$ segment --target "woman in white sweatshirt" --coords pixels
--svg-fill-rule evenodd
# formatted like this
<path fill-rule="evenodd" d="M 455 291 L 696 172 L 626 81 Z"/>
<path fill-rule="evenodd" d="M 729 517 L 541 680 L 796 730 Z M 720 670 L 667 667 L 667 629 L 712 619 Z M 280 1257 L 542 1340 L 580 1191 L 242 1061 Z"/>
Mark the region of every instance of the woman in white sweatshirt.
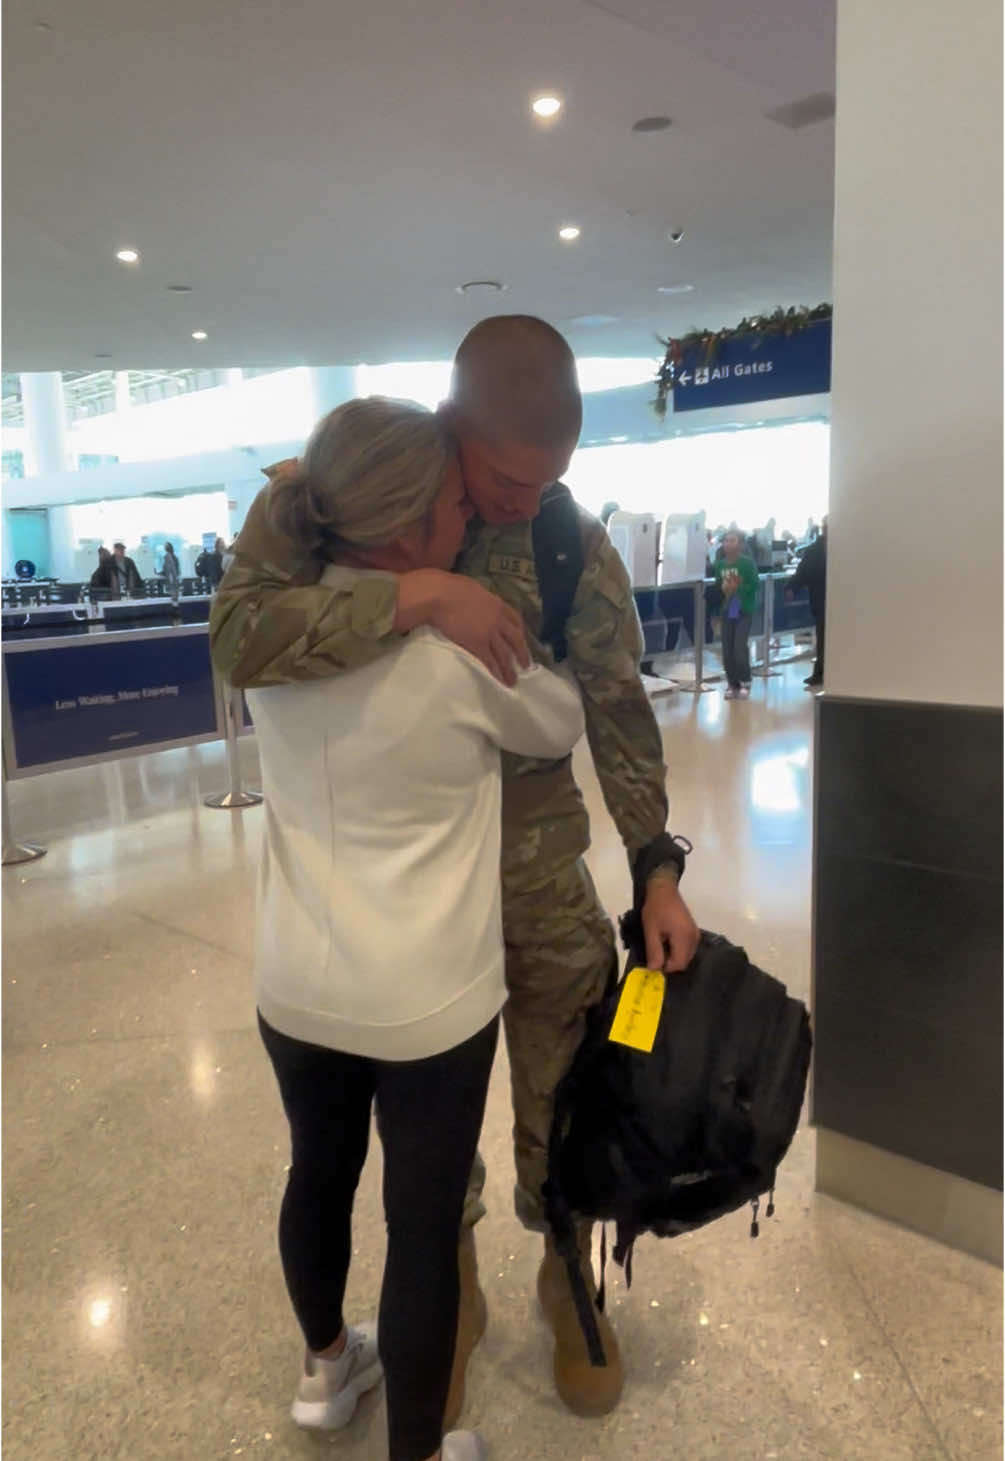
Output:
<path fill-rule="evenodd" d="M 349 676 L 249 692 L 262 763 L 267 827 L 258 916 L 256 986 L 260 1025 L 291 1127 L 293 1158 L 280 1218 L 280 1249 L 290 1297 L 308 1346 L 293 1416 L 303 1426 L 345 1425 L 360 1395 L 386 1373 L 390 1461 L 467 1461 L 483 1454 L 473 1433 L 441 1434 L 458 1318 L 457 1247 L 465 1190 L 480 1130 L 505 989 L 499 878 L 501 783 L 499 749 L 551 759 L 567 754 L 584 729 L 578 693 L 570 683 L 539 666 L 523 672 L 513 690 L 500 685 L 478 661 L 431 629 L 405 636 L 397 649 Z M 408 404 L 371 397 L 342 406 L 319 423 L 300 463 L 284 467 L 268 489 L 272 519 L 306 549 L 322 546 L 331 560 L 326 581 L 454 565 L 470 513 L 455 452 L 437 416 Z M 367 1330 L 347 1328 L 343 1316 L 353 1198 L 365 1157 L 374 1102 L 383 1146 L 388 1247 L 376 1343 Z"/>

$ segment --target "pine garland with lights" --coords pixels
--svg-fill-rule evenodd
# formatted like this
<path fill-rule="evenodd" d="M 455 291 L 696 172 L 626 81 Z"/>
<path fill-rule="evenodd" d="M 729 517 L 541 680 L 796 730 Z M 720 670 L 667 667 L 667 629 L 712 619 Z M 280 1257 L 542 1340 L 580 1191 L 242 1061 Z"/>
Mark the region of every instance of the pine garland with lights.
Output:
<path fill-rule="evenodd" d="M 668 396 L 673 389 L 687 353 L 701 346 L 700 363 L 705 366 L 715 361 L 721 345 L 730 341 L 758 336 L 766 340 L 779 335 L 788 336 L 817 322 L 832 319 L 832 305 L 823 303 L 811 309 L 804 307 L 777 308 L 770 314 L 743 318 L 736 327 L 728 327 L 715 331 L 692 329 L 685 336 L 666 339 L 657 337 L 665 349 L 665 355 L 656 376 L 657 398 L 652 404 L 660 418 L 666 416 Z"/>

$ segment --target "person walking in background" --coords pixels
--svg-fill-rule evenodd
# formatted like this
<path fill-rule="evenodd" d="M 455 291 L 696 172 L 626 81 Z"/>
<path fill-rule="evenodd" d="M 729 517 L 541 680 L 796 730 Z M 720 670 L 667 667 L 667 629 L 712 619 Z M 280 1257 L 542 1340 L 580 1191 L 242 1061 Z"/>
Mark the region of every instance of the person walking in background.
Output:
<path fill-rule="evenodd" d="M 215 592 L 219 586 L 224 574 L 223 556 L 226 548 L 223 539 L 218 537 L 212 550 L 205 549 L 197 558 L 194 569 L 196 577 L 203 579 L 209 584 L 211 592 Z"/>
<path fill-rule="evenodd" d="M 796 572 L 788 584 L 787 597 L 791 598 L 804 587 L 808 590 L 810 605 L 816 628 L 816 656 L 813 672 L 805 681 L 806 687 L 811 690 L 823 687 L 824 676 L 827 546 L 827 517 L 824 517 L 819 535 L 805 550 Z"/>
<path fill-rule="evenodd" d="M 332 1429 L 347 1424 L 360 1394 L 376 1385 L 386 1369 L 390 1461 L 479 1461 L 485 1452 L 475 1432 L 443 1433 L 459 1306 L 458 1244 L 465 1195 L 480 1130 L 506 990 L 499 869 L 502 787 L 500 751 L 542 758 L 566 757 L 585 729 L 582 702 L 571 678 L 533 665 L 508 689 L 472 656 L 434 629 L 424 627 L 354 675 L 249 691 L 269 812 L 258 905 L 256 986 L 261 1036 L 272 1061 L 291 1130 L 293 1158 L 278 1231 L 288 1291 L 308 1350 L 292 1416 L 301 1426 Z M 342 405 L 319 423 L 300 463 L 286 463 L 274 477 L 269 514 L 277 530 L 306 553 L 319 549 L 328 557 L 324 585 L 380 585 L 395 572 L 450 570 L 458 556 L 471 513 L 454 443 L 442 420 L 419 406 L 372 397 Z M 374 1103 L 384 1152 L 384 1197 L 388 1239 L 377 1337 L 345 1325 L 342 1312 L 350 1260 L 353 1199 L 367 1150 Z"/>
<path fill-rule="evenodd" d="M 125 545 L 119 541 L 113 545 L 114 551 L 113 567 L 118 579 L 119 596 L 130 596 L 141 593 L 144 585 L 134 560 L 126 555 Z"/>
<path fill-rule="evenodd" d="M 740 533 L 730 530 L 723 541 L 724 557 L 716 563 L 716 575 L 722 598 L 722 658 L 727 681 L 726 699 L 749 699 L 751 676 L 749 645 L 750 627 L 755 606 L 759 577 L 753 559 L 741 553 Z"/>
<path fill-rule="evenodd" d="M 180 588 L 180 568 L 179 561 L 174 552 L 173 544 L 169 542 L 164 545 L 164 555 L 161 572 L 169 597 L 177 599 Z"/>

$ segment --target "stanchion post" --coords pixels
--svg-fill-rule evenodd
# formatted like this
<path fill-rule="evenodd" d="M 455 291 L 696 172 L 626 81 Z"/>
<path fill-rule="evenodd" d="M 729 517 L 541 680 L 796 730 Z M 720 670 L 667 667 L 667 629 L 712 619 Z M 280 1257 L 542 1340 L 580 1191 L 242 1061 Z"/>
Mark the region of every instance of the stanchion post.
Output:
<path fill-rule="evenodd" d="M 763 663 L 756 673 L 761 677 L 778 677 L 782 672 L 771 668 L 771 643 L 774 632 L 774 602 L 776 577 L 772 574 L 766 574 L 762 580 L 765 588 L 763 619 L 764 646 Z"/>
<path fill-rule="evenodd" d="M 18 842 L 12 832 L 8 800 L 6 762 L 6 752 L 4 749 L 3 758 L 2 783 L 2 806 L 0 810 L 2 817 L 2 866 L 14 865 L 37 860 L 46 854 L 47 848 L 37 845 Z"/>
<path fill-rule="evenodd" d="M 693 585 L 694 603 L 694 682 L 678 682 L 678 690 L 699 695 L 712 687 L 703 684 L 704 676 L 705 625 L 706 611 L 704 578 L 696 580 Z"/>
<path fill-rule="evenodd" d="M 695 682 L 696 686 L 701 687 L 704 679 L 703 666 L 705 645 L 706 605 L 703 579 L 699 579 L 694 586 L 694 619 L 695 635 L 694 640 Z"/>
<path fill-rule="evenodd" d="M 241 692 L 224 683 L 220 690 L 225 724 L 229 787 L 226 792 L 206 797 L 203 802 L 208 808 L 231 810 L 241 809 L 263 803 L 263 797 L 261 793 L 243 789 L 240 764 L 238 734 L 239 719 L 242 713 L 242 699 Z"/>

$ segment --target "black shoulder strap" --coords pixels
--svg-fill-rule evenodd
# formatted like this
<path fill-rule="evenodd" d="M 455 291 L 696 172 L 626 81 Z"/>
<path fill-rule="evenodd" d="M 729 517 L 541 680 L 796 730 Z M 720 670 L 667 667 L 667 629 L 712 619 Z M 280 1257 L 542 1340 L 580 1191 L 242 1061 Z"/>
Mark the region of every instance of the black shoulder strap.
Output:
<path fill-rule="evenodd" d="M 542 607 L 541 642 L 550 645 L 557 663 L 567 657 L 566 627 L 584 565 L 582 530 L 577 506 L 569 489 L 562 483 L 555 483 L 545 491 L 532 531 L 537 578 Z"/>

